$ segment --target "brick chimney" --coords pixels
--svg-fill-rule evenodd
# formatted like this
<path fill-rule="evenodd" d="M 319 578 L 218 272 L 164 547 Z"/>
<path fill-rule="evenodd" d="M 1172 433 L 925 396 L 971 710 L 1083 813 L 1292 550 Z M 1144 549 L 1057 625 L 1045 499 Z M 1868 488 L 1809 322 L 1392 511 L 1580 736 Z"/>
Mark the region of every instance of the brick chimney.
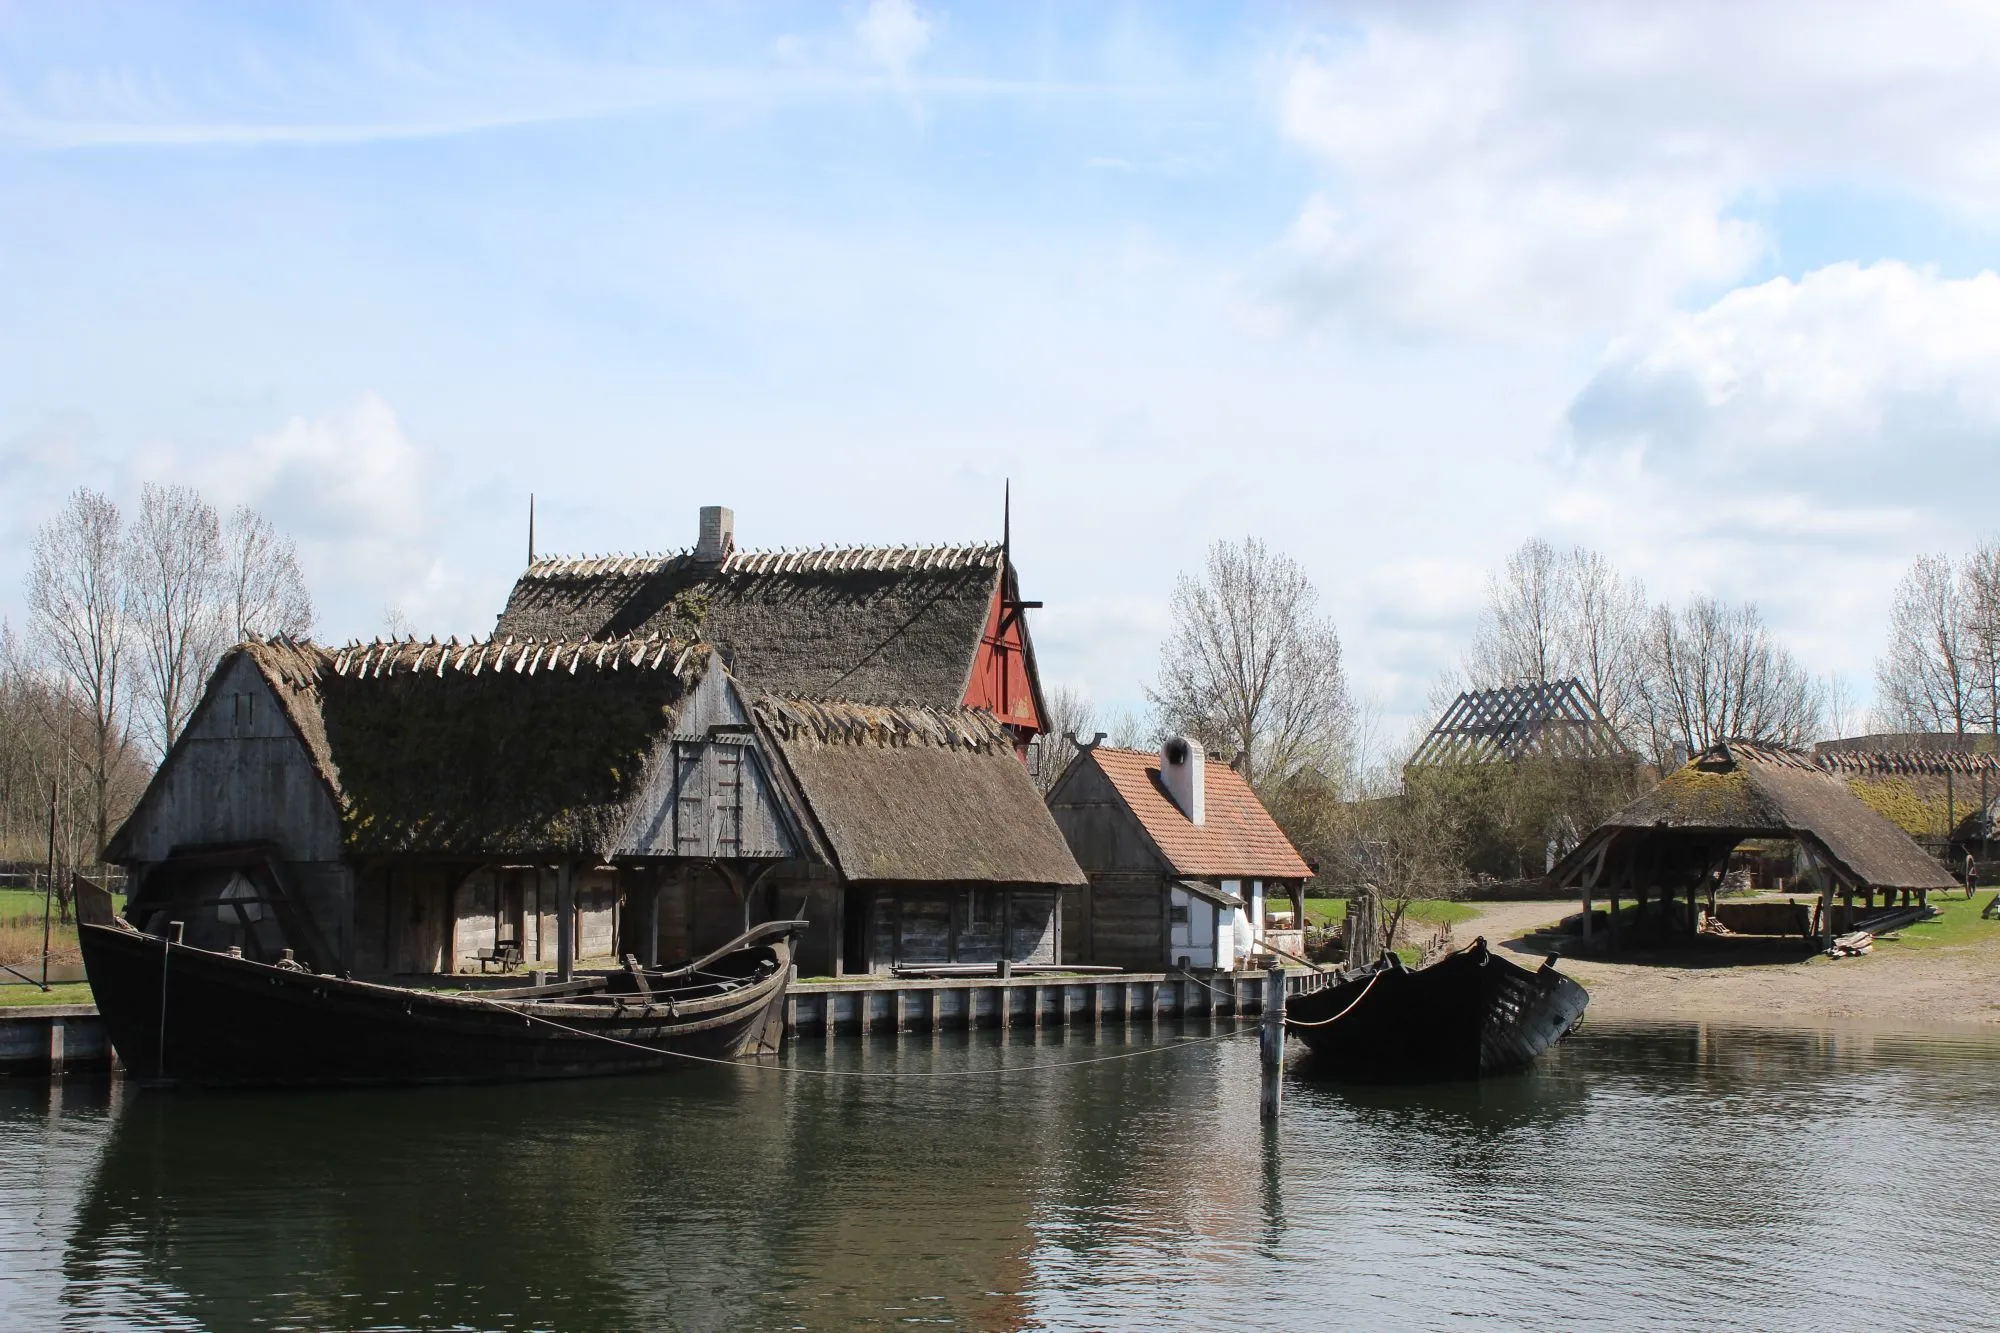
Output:
<path fill-rule="evenodd" d="M 703 506 L 700 510 L 699 536 L 693 559 L 704 562 L 719 563 L 727 558 L 735 548 L 735 529 L 733 509 L 721 506 Z"/>
<path fill-rule="evenodd" d="M 1200 743 L 1190 738 L 1176 735 L 1166 740 L 1161 750 L 1161 779 L 1169 795 L 1179 809 L 1197 826 L 1205 823 L 1205 752 Z"/>

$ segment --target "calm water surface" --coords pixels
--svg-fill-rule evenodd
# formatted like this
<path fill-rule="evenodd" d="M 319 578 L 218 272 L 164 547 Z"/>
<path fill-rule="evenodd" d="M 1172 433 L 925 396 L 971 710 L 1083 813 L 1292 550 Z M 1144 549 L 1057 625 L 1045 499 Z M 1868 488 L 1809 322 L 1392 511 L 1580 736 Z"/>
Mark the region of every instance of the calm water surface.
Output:
<path fill-rule="evenodd" d="M 1989 1328 L 1999 1324 L 2000 1036 L 1920 1037 L 1865 1031 L 1591 1025 L 1529 1075 L 1480 1087 L 1360 1091 L 1292 1082 L 1283 1126 L 1268 1137 L 1257 1123 L 1254 1030 L 1138 1058 L 1000 1079 L 899 1081 L 704 1069 L 689 1076 L 500 1088 L 221 1096 L 151 1093 L 104 1081 L 0 1084 L 0 1324 L 8 1328 L 732 1329 L 912 1325 L 1030 1328 Z M 952 1035 L 800 1047 L 796 1064 L 850 1070 L 990 1068 L 1127 1050 L 1121 1035 L 1032 1038 Z M 1162 1043 L 1231 1031 L 1195 1025 L 1160 1033 Z"/>

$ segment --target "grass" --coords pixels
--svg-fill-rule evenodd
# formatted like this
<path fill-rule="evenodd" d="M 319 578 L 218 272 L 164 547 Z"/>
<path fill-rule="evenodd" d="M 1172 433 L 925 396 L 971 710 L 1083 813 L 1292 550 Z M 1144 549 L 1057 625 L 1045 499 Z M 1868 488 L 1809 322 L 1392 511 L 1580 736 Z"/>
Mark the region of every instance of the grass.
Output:
<path fill-rule="evenodd" d="M 42 892 L 16 888 L 0 889 L 0 962 L 26 970 L 31 963 L 38 969 L 43 946 L 44 898 Z M 52 957 L 74 963 L 80 957 L 77 931 L 73 921 L 64 923 L 57 915 L 50 922 L 48 941 Z M 123 896 L 114 896 L 114 908 L 122 908 Z"/>
<path fill-rule="evenodd" d="M 87 982 L 56 984 L 45 993 L 33 985 L 13 984 L 0 986 L 0 1009 L 54 1005 L 76 1005 L 93 1003 L 93 997 Z"/>
<path fill-rule="evenodd" d="M 1957 947 L 2000 942 L 2000 921 L 1983 920 L 1980 914 L 1997 890 L 1995 885 L 1978 888 L 1970 901 L 1959 894 L 1948 895 L 1933 893 L 1929 902 L 1941 913 L 1937 918 L 1908 926 L 1891 933 L 1894 938 L 1888 942 L 1921 948 Z"/>
<path fill-rule="evenodd" d="M 1404 919 L 1408 922 L 1432 925 L 1456 924 L 1473 918 L 1479 914 L 1478 905 L 1448 900 L 1415 900 Z M 1348 900 L 1333 898 L 1308 898 L 1305 903 L 1308 924 L 1323 925 L 1343 920 Z"/>

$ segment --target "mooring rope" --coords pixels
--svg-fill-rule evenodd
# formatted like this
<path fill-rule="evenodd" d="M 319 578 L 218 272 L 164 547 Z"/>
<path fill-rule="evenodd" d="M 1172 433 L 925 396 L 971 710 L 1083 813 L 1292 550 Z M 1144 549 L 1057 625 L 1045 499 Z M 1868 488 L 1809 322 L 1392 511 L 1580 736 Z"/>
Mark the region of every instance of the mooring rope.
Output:
<path fill-rule="evenodd" d="M 1202 978 L 1185 969 L 1174 969 L 1185 979 L 1191 981 L 1217 995 L 1229 998 L 1236 1002 L 1240 1003 L 1240 998 L 1232 991 L 1216 987 Z M 1259 975 L 1259 991 L 1261 997 L 1261 975 Z"/>
<path fill-rule="evenodd" d="M 645 1045 L 578 1028 L 506 1006 L 494 1000 L 479 1001 L 503 1012 L 521 1016 L 529 1021 L 653 1055 L 665 1055 L 700 1063 L 823 1077 L 913 1079 L 937 1079 L 995 1077 L 1105 1063 L 1151 1055 L 1229 1039 L 1245 1034 L 1234 1032 L 1199 1038 L 1188 1038 L 1135 1051 L 1071 1061 L 1045 1062 L 989 1069 L 934 1071 L 852 1070 L 817 1069 L 787 1064 L 761 1065 Z"/>
<path fill-rule="evenodd" d="M 1286 1027 L 1315 1028 L 1327 1026 L 1342 1019 L 1364 1000 L 1374 985 L 1389 969 L 1383 969 L 1378 971 L 1371 977 L 1361 993 L 1338 1013 L 1324 1020 L 1307 1021 L 1286 1019 Z"/>

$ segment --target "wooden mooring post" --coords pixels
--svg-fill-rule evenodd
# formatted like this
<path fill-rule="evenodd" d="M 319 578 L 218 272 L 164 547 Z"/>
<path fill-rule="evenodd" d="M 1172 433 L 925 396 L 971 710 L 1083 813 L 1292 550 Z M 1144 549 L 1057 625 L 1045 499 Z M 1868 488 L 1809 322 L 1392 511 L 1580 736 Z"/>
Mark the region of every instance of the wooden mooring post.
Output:
<path fill-rule="evenodd" d="M 1284 1055 L 1286 996 L 1285 974 L 1281 966 L 1274 965 L 1265 974 L 1260 1040 L 1261 1083 L 1260 1094 L 1260 1116 L 1267 1121 L 1277 1120 L 1281 1108 Z"/>

